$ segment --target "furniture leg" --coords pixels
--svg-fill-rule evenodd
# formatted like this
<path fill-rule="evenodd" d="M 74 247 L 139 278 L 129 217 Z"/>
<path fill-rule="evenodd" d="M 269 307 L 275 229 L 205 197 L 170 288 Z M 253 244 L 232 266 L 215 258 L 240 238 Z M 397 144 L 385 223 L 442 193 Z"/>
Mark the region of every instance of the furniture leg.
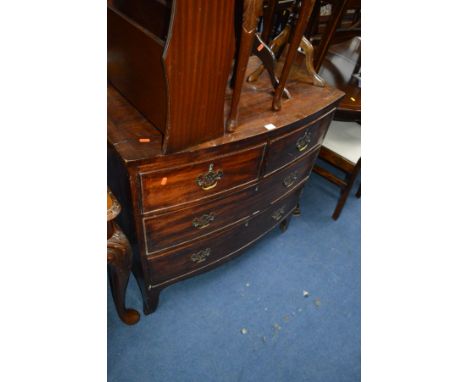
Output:
<path fill-rule="evenodd" d="M 261 13 L 263 2 L 262 0 L 244 0 L 243 19 L 242 26 L 240 47 L 235 78 L 235 83 L 232 96 L 230 113 L 227 122 L 227 131 L 232 133 L 237 125 L 240 96 L 245 77 L 245 74 L 249 58 L 252 51 L 253 42 L 259 17 Z"/>
<path fill-rule="evenodd" d="M 148 291 L 145 292 L 144 303 L 144 315 L 148 315 L 152 313 L 157 309 L 159 302 L 160 289 L 153 288 Z"/>
<path fill-rule="evenodd" d="M 291 217 L 291 215 L 286 218 L 280 223 L 279 227 L 282 233 L 286 232 L 288 228 Z"/>
<path fill-rule="evenodd" d="M 333 213 L 332 218 L 336 221 L 339 217 L 343 208 L 348 197 L 355 180 L 360 170 L 361 161 L 359 158 L 359 160 L 350 176 L 349 177 L 346 182 L 346 186 L 341 190 L 341 194 L 337 205 Z"/>
<path fill-rule="evenodd" d="M 273 53 L 273 59 L 276 61 L 277 54 L 281 47 L 286 44 L 289 37 L 290 32 L 291 28 L 290 25 L 286 25 L 286 27 L 281 31 L 279 35 L 274 38 L 270 46 L 270 49 Z M 263 72 L 265 68 L 265 60 L 262 59 L 263 64 L 260 65 L 252 74 L 248 76 L 248 82 L 253 82 L 257 81 L 260 76 Z M 278 79 L 274 85 L 275 89 L 279 83 Z"/>
<path fill-rule="evenodd" d="M 273 19 L 278 1 L 279 0 L 268 0 L 268 5 L 264 13 L 263 17 L 263 21 L 262 40 L 266 43 L 268 44 L 272 26 Z"/>
<path fill-rule="evenodd" d="M 359 198 L 361 197 L 361 186 L 360 184 L 357 192 L 356 195 L 357 198 Z"/>
<path fill-rule="evenodd" d="M 129 279 L 131 268 L 131 250 L 130 245 L 127 239 L 116 223 L 114 221 L 114 234 L 108 239 L 107 246 L 107 252 L 108 272 L 113 299 L 119 316 L 123 322 L 129 325 L 133 325 L 139 321 L 139 313 L 135 310 L 125 308 L 125 294 Z"/>
<path fill-rule="evenodd" d="M 325 87 L 325 82 L 317 73 L 314 68 L 313 61 L 314 52 L 314 48 L 312 44 L 306 37 L 303 37 L 301 41 L 300 46 L 304 52 L 305 56 L 306 66 L 308 72 L 312 77 L 312 81 L 314 86 Z"/>
<path fill-rule="evenodd" d="M 272 106 L 273 110 L 277 111 L 281 110 L 281 97 L 294 60 L 297 54 L 297 50 L 304 34 L 309 19 L 316 0 L 303 0 L 301 6 L 298 19 L 295 27 L 282 71 L 280 78 L 278 87 L 275 90 Z"/>
<path fill-rule="evenodd" d="M 294 215 L 292 216 L 300 216 L 301 214 L 300 205 L 298 202 L 297 205 L 295 209 L 294 209 L 292 214 Z"/>
<path fill-rule="evenodd" d="M 333 9 L 332 19 L 329 23 L 323 38 L 319 45 L 317 53 L 317 57 L 315 61 L 316 64 L 315 69 L 319 71 L 324 60 L 329 47 L 336 30 L 341 20 L 349 0 L 342 0 L 340 4 L 336 4 L 337 10 Z"/>

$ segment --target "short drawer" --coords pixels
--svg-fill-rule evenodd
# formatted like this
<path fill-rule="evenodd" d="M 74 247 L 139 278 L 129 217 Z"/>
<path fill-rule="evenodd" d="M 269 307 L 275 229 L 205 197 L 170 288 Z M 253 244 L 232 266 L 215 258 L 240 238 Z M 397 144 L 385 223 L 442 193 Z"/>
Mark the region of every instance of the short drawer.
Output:
<path fill-rule="evenodd" d="M 210 202 L 187 209 L 155 216 L 143 218 L 147 255 L 167 248 L 172 247 L 208 234 L 219 229 L 226 227 L 252 215 L 257 209 L 256 195 L 258 194 L 258 187 L 255 185 L 244 190 L 223 198 L 219 198 Z"/>
<path fill-rule="evenodd" d="M 310 125 L 277 138 L 270 141 L 270 144 L 266 161 L 265 170 L 265 174 L 271 173 L 287 165 L 301 156 L 302 156 L 318 145 L 322 143 L 330 122 L 333 115 L 333 111 L 324 116 L 319 120 Z"/>
<path fill-rule="evenodd" d="M 204 199 L 224 192 L 231 189 L 254 182 L 258 179 L 260 167 L 265 145 L 261 145 L 247 150 L 215 158 L 211 160 L 169 169 L 140 173 L 141 201 L 141 208 L 143 213 L 165 209 Z"/>
<path fill-rule="evenodd" d="M 263 194 L 265 200 L 274 201 L 282 197 L 307 179 L 316 160 L 320 151 L 320 147 L 317 148 L 309 152 L 305 155 L 281 170 L 265 177 L 259 184 L 259 193 Z"/>
<path fill-rule="evenodd" d="M 154 287 L 172 282 L 207 268 L 211 265 L 228 258 L 241 250 L 258 239 L 278 224 L 294 210 L 299 198 L 300 190 L 296 190 L 277 202 L 264 212 L 257 215 L 229 229 L 217 232 L 202 239 L 190 245 L 179 247 L 173 250 L 149 259 L 149 266 L 151 282 Z"/>

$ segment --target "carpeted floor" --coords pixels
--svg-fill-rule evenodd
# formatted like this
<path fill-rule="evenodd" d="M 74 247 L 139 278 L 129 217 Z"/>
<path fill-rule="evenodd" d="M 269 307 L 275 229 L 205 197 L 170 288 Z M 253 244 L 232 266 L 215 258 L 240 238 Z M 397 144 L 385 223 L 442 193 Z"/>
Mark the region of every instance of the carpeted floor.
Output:
<path fill-rule="evenodd" d="M 143 316 L 137 326 L 129 327 L 119 321 L 108 287 L 108 381 L 142 382 L 151 381 L 157 382 L 200 381 L 206 382 L 251 381 L 260 382 L 288 381 L 343 382 L 360 381 L 360 200 L 351 195 L 338 221 L 332 221 L 331 216 L 339 194 L 338 188 L 313 174 L 304 191 L 301 204 L 302 216 L 292 218 L 288 231 L 282 234 L 279 229 L 274 230 L 239 257 L 212 271 L 170 286 L 162 292 L 158 309 L 153 315 Z M 127 292 L 127 305 L 141 310 L 141 296 L 132 275 Z"/>

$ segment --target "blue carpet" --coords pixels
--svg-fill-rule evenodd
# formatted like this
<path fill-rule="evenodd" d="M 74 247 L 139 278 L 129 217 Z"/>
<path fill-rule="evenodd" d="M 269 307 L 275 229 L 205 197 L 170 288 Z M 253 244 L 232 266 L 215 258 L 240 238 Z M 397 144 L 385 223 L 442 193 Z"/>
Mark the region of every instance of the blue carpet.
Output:
<path fill-rule="evenodd" d="M 343 382 L 360 381 L 360 201 L 351 194 L 338 221 L 330 219 L 339 194 L 338 188 L 314 174 L 305 188 L 301 201 L 302 216 L 292 218 L 288 231 L 283 234 L 277 228 L 239 257 L 212 271 L 178 283 L 162 291 L 158 310 L 150 316 L 143 316 L 137 326 L 129 327 L 119 321 L 108 287 L 108 381 L 142 382 L 149 381 L 164 382 L 193 381 L 214 382 L 227 381 L 254 382 L 294 381 Z M 127 292 L 127 305 L 141 311 L 141 296 L 132 275 Z M 243 328 L 247 330 L 246 334 L 240 333 Z M 310 294 L 305 298 L 303 291 Z"/>

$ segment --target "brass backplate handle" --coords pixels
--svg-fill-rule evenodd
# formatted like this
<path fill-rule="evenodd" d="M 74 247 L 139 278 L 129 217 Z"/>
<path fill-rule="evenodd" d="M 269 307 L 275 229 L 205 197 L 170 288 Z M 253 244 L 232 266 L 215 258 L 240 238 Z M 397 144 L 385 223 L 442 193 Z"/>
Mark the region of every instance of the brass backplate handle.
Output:
<path fill-rule="evenodd" d="M 192 226 L 198 229 L 202 229 L 210 225 L 210 223 L 214 221 L 215 217 L 215 216 L 211 211 L 210 213 L 202 215 L 202 216 L 194 218 L 192 222 Z"/>
<path fill-rule="evenodd" d="M 202 250 L 201 250 L 191 255 L 191 260 L 196 263 L 201 263 L 205 261 L 211 254 L 211 248 L 207 248 Z"/>
<path fill-rule="evenodd" d="M 272 218 L 276 221 L 280 221 L 284 215 L 285 213 L 285 208 L 283 205 L 282 207 L 278 209 L 272 214 Z"/>
<path fill-rule="evenodd" d="M 283 185 L 287 188 L 291 187 L 296 181 L 298 178 L 298 173 L 299 172 L 295 171 L 283 179 Z"/>
<path fill-rule="evenodd" d="M 306 150 L 309 145 L 311 141 L 311 136 L 310 131 L 307 131 L 304 135 L 299 138 L 296 143 L 296 147 L 300 153 L 305 150 Z"/>
<path fill-rule="evenodd" d="M 214 171 L 214 165 L 212 162 L 209 166 L 208 172 L 197 177 L 196 182 L 199 187 L 206 191 L 212 189 L 216 187 L 219 179 L 220 180 L 223 176 L 223 174 L 222 170 L 220 170 Z"/>

